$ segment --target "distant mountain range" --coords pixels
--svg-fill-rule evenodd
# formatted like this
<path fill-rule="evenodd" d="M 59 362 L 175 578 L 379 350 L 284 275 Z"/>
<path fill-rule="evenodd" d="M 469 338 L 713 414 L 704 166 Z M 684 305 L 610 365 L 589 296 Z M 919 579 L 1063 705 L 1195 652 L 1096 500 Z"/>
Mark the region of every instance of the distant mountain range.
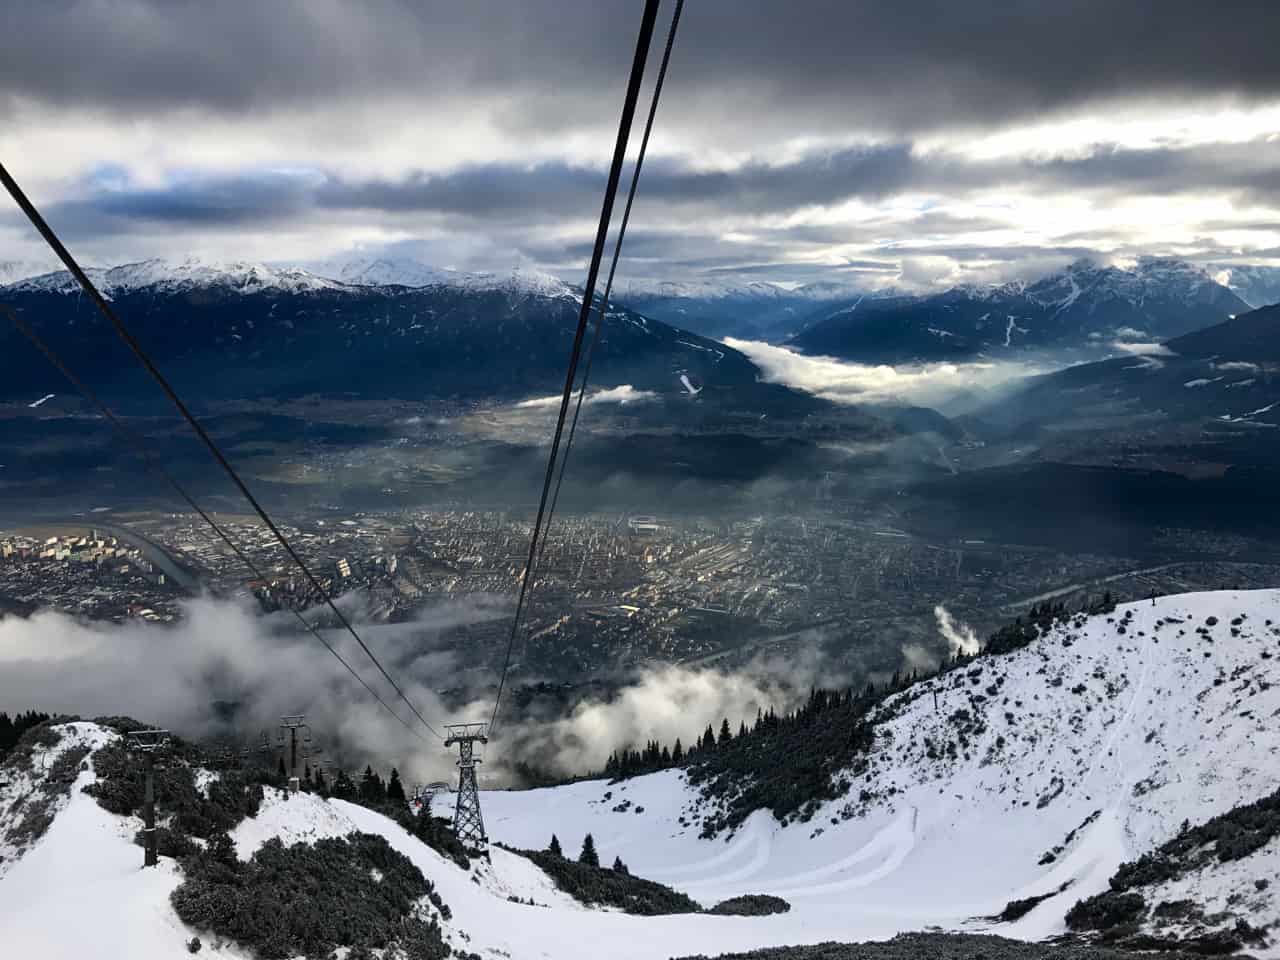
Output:
<path fill-rule="evenodd" d="M 193 259 L 175 263 L 153 260 L 89 272 L 175 383 L 202 398 L 256 398 L 319 394 L 413 399 L 516 400 L 559 392 L 580 307 L 580 294 L 556 278 L 520 270 L 506 275 L 447 274 L 427 285 L 347 282 L 296 268 L 247 263 L 213 264 Z M 826 403 L 784 387 L 758 382 L 758 370 L 742 353 L 620 307 L 611 310 L 592 376 L 599 387 L 629 386 L 676 402 L 753 413 L 806 413 Z M 32 277 L 0 288 L 0 295 L 55 345 L 73 369 L 92 370 L 94 383 L 120 394 L 137 395 L 143 386 L 135 364 L 123 354 L 114 336 L 67 272 Z M 64 389 L 55 372 L 36 358 L 17 332 L 1 327 L 3 394 L 18 399 Z M 370 263 L 343 271 L 349 278 L 380 281 L 405 276 L 394 263 Z"/>
<path fill-rule="evenodd" d="M 1000 358 L 1039 353 L 1069 353 L 1080 359 L 1126 344 L 1160 341 L 1222 321 L 1251 307 L 1244 299 L 1213 279 L 1205 269 L 1177 260 L 1146 258 L 1129 270 L 1082 260 L 1033 283 L 1013 282 L 988 286 L 962 286 L 935 295 L 857 299 L 808 324 L 790 343 L 803 351 L 871 363 L 902 363 Z"/>
<path fill-rule="evenodd" d="M 892 288 L 870 289 L 848 281 L 818 282 L 792 288 L 763 281 L 622 281 L 614 298 L 658 319 L 705 335 L 792 343 L 805 351 L 874 362 L 911 362 L 1067 348 L 1084 351 L 1077 359 L 1092 359 L 1114 339 L 1172 336 L 1225 318 L 1228 314 L 1280 302 L 1280 268 L 1255 265 L 1208 264 L 1203 267 L 1178 260 L 1146 258 L 1130 269 L 1102 266 L 1086 259 L 1036 281 L 962 286 L 930 294 L 915 294 Z"/>
<path fill-rule="evenodd" d="M 682 282 L 624 281 L 616 287 L 612 298 L 656 319 L 715 338 L 731 337 L 781 342 L 798 333 L 817 316 L 825 315 L 824 306 L 869 296 L 887 296 L 891 293 L 868 294 L 851 284 L 840 282 L 823 282 L 788 288 L 762 281 L 742 283 L 704 281 Z"/>

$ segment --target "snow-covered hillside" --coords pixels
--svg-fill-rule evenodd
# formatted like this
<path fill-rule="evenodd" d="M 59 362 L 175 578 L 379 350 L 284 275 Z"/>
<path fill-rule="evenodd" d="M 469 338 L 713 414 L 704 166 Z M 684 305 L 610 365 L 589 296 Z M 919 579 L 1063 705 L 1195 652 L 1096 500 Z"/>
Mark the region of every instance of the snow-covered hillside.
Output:
<path fill-rule="evenodd" d="M 571 857 L 590 831 L 604 864 L 619 855 L 634 874 L 674 886 L 707 906 L 739 893 L 775 894 L 793 905 L 789 913 L 766 917 L 683 915 L 644 918 L 584 907 L 568 899 L 531 862 L 494 848 L 491 863 L 464 871 L 379 814 L 349 803 L 270 792 L 255 818 L 241 822 L 232 835 L 242 859 L 271 837 L 308 842 L 357 830 L 381 835 L 420 868 L 453 913 L 444 930 L 451 943 L 485 957 L 656 958 L 820 941 L 876 939 L 931 926 L 1037 939 L 1063 931 L 1063 913 L 1079 899 L 1105 890 L 1116 868 L 1174 836 L 1184 820 L 1196 823 L 1273 792 L 1280 763 L 1280 668 L 1280 590 L 1176 595 L 1073 621 L 1012 654 L 979 658 L 965 667 L 914 686 L 880 705 L 874 751 L 865 772 L 844 771 L 851 789 L 808 821 L 781 825 L 759 810 L 734 834 L 700 840 L 698 822 L 710 804 L 675 770 L 612 784 L 596 780 L 534 791 L 487 791 L 481 797 L 490 836 L 518 848 L 544 848 L 554 832 Z M 181 879 L 171 860 L 147 872 L 131 839 L 139 821 L 110 815 L 80 791 L 94 776 L 91 756 L 49 829 L 0 879 L 0 944 L 25 957 L 176 956 L 192 935 L 169 910 L 167 897 Z M 1280 876 L 1280 837 L 1247 857 L 1210 867 L 1146 893 L 1158 899 L 1186 899 L 1247 914 L 1255 927 L 1280 921 L 1280 898 L 1263 894 L 1254 880 Z M 1009 900 L 1050 895 L 1014 923 L 992 921 Z M 75 725 L 75 743 L 101 744 L 113 735 L 91 724 Z M 0 825 L 11 821 L 15 791 L 6 787 Z M 437 797 L 436 813 L 450 813 L 451 796 Z M 39 787 L 36 768 L 19 791 Z M 1280 957 L 1274 942 L 1254 955 Z M 217 954 L 238 959 L 236 948 L 223 946 Z"/>
<path fill-rule="evenodd" d="M 1036 938 L 1063 931 L 1063 913 L 1078 899 L 1104 890 L 1116 867 L 1171 838 L 1185 819 L 1196 823 L 1274 791 L 1280 764 L 1280 736 L 1274 726 L 1280 694 L 1280 591 L 1179 595 L 1127 606 L 1063 629 L 1012 655 L 979 659 L 966 670 L 918 685 L 886 703 L 869 774 L 853 778 L 848 798 L 827 805 L 809 822 L 783 826 L 759 811 L 736 834 L 713 841 L 697 839 L 698 798 L 678 772 L 666 772 L 615 785 L 592 782 L 533 792 L 487 794 L 483 800 L 491 835 L 517 846 L 544 846 L 554 831 L 569 852 L 591 831 L 604 862 L 619 854 L 634 872 L 675 886 L 706 904 L 741 893 L 773 893 L 793 903 L 792 913 L 760 924 L 794 928 L 775 939 L 853 939 L 933 924 L 972 930 L 1012 900 L 1041 895 L 1071 884 L 1015 923 L 991 927 L 1008 935 Z M 1218 902 L 1237 892 L 1256 900 L 1252 878 L 1280 875 L 1280 840 L 1274 840 L 1250 862 L 1227 865 L 1180 882 L 1179 893 Z M 1272 898 L 1268 921 L 1280 921 L 1280 902 Z"/>
<path fill-rule="evenodd" d="M 472 291 L 498 290 L 510 293 L 520 293 L 551 297 L 574 296 L 574 289 L 563 281 L 542 271 L 517 267 L 507 273 L 477 273 L 438 268 L 410 258 L 352 256 L 302 263 L 297 267 L 317 276 L 355 286 L 400 286 L 410 288 L 443 286 Z"/>
<path fill-rule="evenodd" d="M 271 265 L 241 261 L 221 262 L 189 257 L 181 261 L 155 258 L 108 268 L 87 268 L 85 272 L 107 298 L 145 291 L 166 294 L 213 288 L 232 293 L 299 293 L 395 287 L 419 288 L 441 286 L 473 292 L 495 291 L 556 298 L 576 296 L 574 290 L 564 282 L 540 271 L 518 268 L 504 274 L 477 274 L 435 269 L 413 261 L 374 259 L 326 261 L 305 265 Z M 69 272 L 63 270 L 7 281 L 0 272 L 0 286 L 16 293 L 48 292 L 57 293 L 77 293 L 80 288 Z"/>
<path fill-rule="evenodd" d="M 86 268 L 86 273 L 104 296 L 111 297 L 147 290 L 159 293 L 172 293 L 214 287 L 240 293 L 281 292 L 286 293 L 340 289 L 342 284 L 300 270 L 273 268 L 260 263 L 242 262 L 214 262 L 188 257 L 181 261 L 153 259 L 106 268 Z M 79 291 L 79 285 L 68 271 L 63 270 L 24 279 L 9 286 L 8 291 L 20 293 L 39 292 L 74 293 Z"/>

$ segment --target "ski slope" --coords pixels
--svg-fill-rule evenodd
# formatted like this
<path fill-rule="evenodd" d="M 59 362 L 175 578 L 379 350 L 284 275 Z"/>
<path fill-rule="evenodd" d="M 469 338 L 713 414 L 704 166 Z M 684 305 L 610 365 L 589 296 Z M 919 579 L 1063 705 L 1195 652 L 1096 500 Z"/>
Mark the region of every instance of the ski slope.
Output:
<path fill-rule="evenodd" d="M 756 812 L 734 836 L 700 841 L 693 817 L 697 799 L 679 772 L 669 771 L 611 786 L 601 780 L 529 792 L 489 792 L 482 799 L 490 836 L 518 847 L 545 847 L 553 831 L 570 855 L 591 831 L 603 863 L 619 855 L 634 873 L 675 886 L 706 905 L 740 893 L 770 893 L 792 902 L 792 913 L 762 922 L 762 943 L 821 939 L 835 927 L 846 941 L 932 925 L 1036 939 L 1064 931 L 1062 916 L 1077 899 L 1103 891 L 1115 868 L 1171 837 L 1185 818 L 1197 823 L 1274 791 L 1280 766 L 1280 668 L 1280 592 L 1227 592 L 1175 596 L 1119 607 L 1113 614 L 1080 620 L 1011 655 L 978 659 L 969 668 L 916 686 L 888 702 L 868 775 L 853 782 L 850 798 L 867 790 L 867 801 L 843 800 L 826 805 L 811 821 L 782 827 L 765 812 Z M 1280 876 L 1280 850 L 1274 841 L 1234 881 L 1225 867 L 1179 883 L 1180 895 L 1225 902 L 1232 885 L 1263 875 Z M 998 913 L 1008 901 L 1049 893 L 1068 881 L 1071 885 L 1015 923 L 992 925 L 976 919 Z M 929 758 L 926 737 L 938 745 L 957 741 L 959 709 L 984 726 L 955 757 Z M 1280 920 L 1280 905 L 1272 904 L 1270 920 Z M 1039 862 L 1057 847 L 1052 863 Z"/>
<path fill-rule="evenodd" d="M 1038 940 L 1063 931 L 1063 914 L 1078 899 L 1103 890 L 1116 867 L 1171 837 L 1185 818 L 1196 823 L 1272 792 L 1280 765 L 1280 625 L 1280 591 L 1187 594 L 1119 607 L 1113 614 L 1078 619 L 1009 656 L 980 658 L 965 668 L 913 687 L 883 704 L 871 764 L 843 799 L 825 805 L 810 821 L 781 825 L 761 810 L 730 835 L 700 840 L 699 813 L 709 809 L 677 770 L 616 783 L 593 781 L 534 791 L 486 791 L 481 798 L 490 836 L 518 848 L 543 848 L 556 833 L 567 855 L 574 856 L 589 831 L 605 864 L 620 856 L 633 873 L 674 886 L 707 906 L 740 893 L 768 893 L 792 903 L 789 914 L 753 918 L 695 915 L 646 918 L 584 907 L 566 896 L 532 863 L 494 847 L 491 862 L 463 871 L 378 814 L 353 804 L 270 791 L 257 817 L 241 822 L 232 837 L 242 859 L 272 837 L 305 842 L 358 830 L 382 835 L 421 868 L 453 913 L 444 930 L 453 945 L 485 957 L 643 960 L 787 944 L 878 939 L 931 926 Z M 0 876 L 0 939 L 6 955 L 39 958 L 123 956 L 145 959 L 180 956 L 192 935 L 169 909 L 168 896 L 181 880 L 174 862 L 146 871 L 131 839 L 141 822 L 107 813 L 80 789 L 94 777 L 90 759 L 48 831 Z M 1256 890 L 1253 879 L 1280 876 L 1280 839 L 1251 856 L 1163 885 L 1157 899 L 1193 898 L 1211 908 L 1247 909 L 1254 925 L 1280 921 L 1279 897 Z M 1011 925 L 987 920 L 1010 900 L 1050 893 L 1069 885 Z M 74 737 L 99 746 L 114 735 L 92 724 L 76 724 Z M 237 960 L 243 953 L 204 938 L 206 951 Z M 436 797 L 436 813 L 451 813 L 448 794 Z M 1280 958 L 1275 945 L 1252 954 Z M 24 790 L 39 785 L 35 766 Z"/>

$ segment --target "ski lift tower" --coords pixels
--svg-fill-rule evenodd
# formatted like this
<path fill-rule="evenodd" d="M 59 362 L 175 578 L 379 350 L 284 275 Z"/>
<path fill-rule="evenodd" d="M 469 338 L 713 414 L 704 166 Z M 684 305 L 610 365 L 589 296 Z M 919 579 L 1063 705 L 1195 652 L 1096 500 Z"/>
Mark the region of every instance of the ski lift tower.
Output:
<path fill-rule="evenodd" d="M 459 782 L 454 821 L 454 832 L 458 839 L 477 848 L 483 847 L 487 842 L 480 806 L 475 767 L 481 761 L 474 756 L 475 743 L 488 744 L 487 725 L 483 723 L 446 724 L 448 735 L 445 741 L 446 748 L 457 744 L 459 748 Z"/>
<path fill-rule="evenodd" d="M 300 779 L 297 772 L 298 762 L 298 732 L 302 729 L 304 736 L 304 749 L 308 749 L 311 742 L 311 728 L 305 722 L 305 715 L 290 715 L 281 717 L 277 745 L 281 750 L 286 746 L 286 742 L 290 749 L 290 761 L 288 770 L 289 788 L 291 792 L 298 792 L 300 788 Z M 288 733 L 286 741 L 286 730 Z"/>
<path fill-rule="evenodd" d="M 158 861 L 157 836 L 155 822 L 155 798 L 154 775 L 156 753 L 170 744 L 169 730 L 159 729 L 143 729 L 132 731 L 128 736 L 126 743 L 128 750 L 143 757 L 145 782 L 144 791 L 144 867 L 155 867 Z"/>

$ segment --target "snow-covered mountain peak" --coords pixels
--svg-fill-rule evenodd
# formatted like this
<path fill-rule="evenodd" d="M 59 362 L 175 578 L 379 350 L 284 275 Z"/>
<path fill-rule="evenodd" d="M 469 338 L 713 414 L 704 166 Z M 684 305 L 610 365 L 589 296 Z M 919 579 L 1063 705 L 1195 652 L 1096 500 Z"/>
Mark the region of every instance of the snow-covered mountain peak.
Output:
<path fill-rule="evenodd" d="M 646 298 L 715 300 L 744 299 L 776 299 L 787 294 L 785 289 L 769 282 L 759 281 L 742 282 L 706 279 L 674 280 L 651 278 L 628 278 L 615 285 L 613 296 L 624 300 Z"/>
<path fill-rule="evenodd" d="M 355 286 L 401 286 L 413 288 L 453 282 L 468 275 L 447 269 L 438 268 L 408 257 L 382 256 L 354 256 L 330 258 L 326 260 L 303 263 L 297 266 L 319 276 Z"/>
<path fill-rule="evenodd" d="M 573 288 L 561 279 L 547 273 L 526 267 L 516 267 L 508 273 L 476 273 L 436 267 L 408 257 L 359 255 L 347 257 L 342 256 L 298 264 L 307 273 L 351 286 L 402 287 L 413 289 L 442 286 L 474 291 L 498 290 L 509 293 L 551 297 L 575 296 Z"/>
<path fill-rule="evenodd" d="M 86 273 L 105 296 L 112 297 L 149 290 L 160 293 L 174 293 L 203 288 L 221 288 L 242 294 L 275 291 L 292 293 L 341 288 L 340 284 L 298 269 L 270 267 L 264 264 L 244 261 L 219 262 L 190 257 L 180 260 L 154 258 L 107 268 L 87 268 Z M 64 270 L 29 278 L 12 285 L 14 291 L 72 293 L 80 288 L 68 271 Z"/>

